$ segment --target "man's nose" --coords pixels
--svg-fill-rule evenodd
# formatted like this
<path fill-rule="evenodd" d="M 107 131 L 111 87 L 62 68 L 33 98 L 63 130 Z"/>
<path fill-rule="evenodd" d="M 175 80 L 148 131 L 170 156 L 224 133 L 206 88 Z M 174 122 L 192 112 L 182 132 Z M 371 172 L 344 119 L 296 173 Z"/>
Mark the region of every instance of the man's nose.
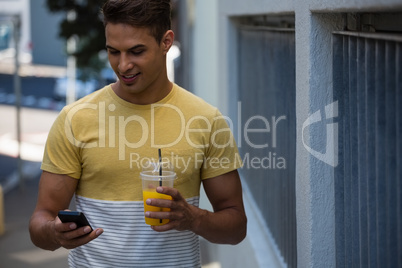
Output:
<path fill-rule="evenodd" d="M 127 72 L 128 71 L 133 68 L 134 65 L 128 56 L 122 53 L 121 57 L 120 58 L 119 65 L 118 67 L 120 72 L 123 73 Z"/>

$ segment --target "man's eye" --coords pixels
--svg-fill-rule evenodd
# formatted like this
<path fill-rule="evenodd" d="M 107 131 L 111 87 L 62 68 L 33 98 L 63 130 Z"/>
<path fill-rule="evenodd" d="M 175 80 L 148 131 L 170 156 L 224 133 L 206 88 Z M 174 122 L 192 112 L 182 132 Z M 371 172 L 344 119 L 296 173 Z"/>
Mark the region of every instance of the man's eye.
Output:
<path fill-rule="evenodd" d="M 119 51 L 111 50 L 107 51 L 110 52 L 108 53 L 114 55 L 119 53 Z"/>
<path fill-rule="evenodd" d="M 145 51 L 143 50 L 140 50 L 136 51 L 132 51 L 130 52 L 134 55 L 139 55 L 143 53 Z"/>

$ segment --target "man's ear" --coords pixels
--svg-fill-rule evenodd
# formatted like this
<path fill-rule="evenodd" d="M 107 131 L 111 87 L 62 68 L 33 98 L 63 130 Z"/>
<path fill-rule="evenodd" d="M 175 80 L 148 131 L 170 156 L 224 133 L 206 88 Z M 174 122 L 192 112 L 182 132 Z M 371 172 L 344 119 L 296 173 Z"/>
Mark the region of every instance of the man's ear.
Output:
<path fill-rule="evenodd" d="M 174 40 L 174 32 L 172 30 L 168 30 L 164 35 L 162 39 L 162 41 L 161 43 L 165 56 L 173 44 Z"/>

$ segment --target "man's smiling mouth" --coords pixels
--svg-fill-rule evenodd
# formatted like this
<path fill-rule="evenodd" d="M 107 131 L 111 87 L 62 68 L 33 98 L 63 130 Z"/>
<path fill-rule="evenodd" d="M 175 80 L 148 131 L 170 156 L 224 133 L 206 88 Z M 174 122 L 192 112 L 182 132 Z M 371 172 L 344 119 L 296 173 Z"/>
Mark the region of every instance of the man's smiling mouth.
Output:
<path fill-rule="evenodd" d="M 134 80 L 142 73 L 136 73 L 138 74 L 124 75 L 120 75 L 121 79 L 126 83 L 134 82 Z"/>

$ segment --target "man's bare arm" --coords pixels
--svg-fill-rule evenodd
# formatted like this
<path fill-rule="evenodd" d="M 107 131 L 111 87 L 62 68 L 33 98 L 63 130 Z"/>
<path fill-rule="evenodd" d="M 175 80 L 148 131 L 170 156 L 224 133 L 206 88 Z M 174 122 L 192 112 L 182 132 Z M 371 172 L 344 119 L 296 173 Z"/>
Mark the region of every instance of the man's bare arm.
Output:
<path fill-rule="evenodd" d="M 204 211 L 198 219 L 196 219 L 194 226 L 194 232 L 200 235 L 211 242 L 225 244 L 236 244 L 241 242 L 246 236 L 247 220 L 244 208 L 242 196 L 242 189 L 240 179 L 237 170 L 216 177 L 202 181 L 206 193 L 212 205 L 214 212 Z"/>
<path fill-rule="evenodd" d="M 65 223 L 61 223 L 57 216 L 59 210 L 68 209 L 71 200 L 79 181 L 66 175 L 55 174 L 47 172 L 43 172 L 40 180 L 38 198 L 36 207 L 30 219 L 29 228 L 32 242 L 38 247 L 49 250 L 54 250 L 60 247 L 73 248 L 81 245 L 87 243 L 102 233 L 101 229 L 94 230 L 90 235 L 82 236 L 90 231 L 88 227 L 78 228 L 75 224 Z"/>

